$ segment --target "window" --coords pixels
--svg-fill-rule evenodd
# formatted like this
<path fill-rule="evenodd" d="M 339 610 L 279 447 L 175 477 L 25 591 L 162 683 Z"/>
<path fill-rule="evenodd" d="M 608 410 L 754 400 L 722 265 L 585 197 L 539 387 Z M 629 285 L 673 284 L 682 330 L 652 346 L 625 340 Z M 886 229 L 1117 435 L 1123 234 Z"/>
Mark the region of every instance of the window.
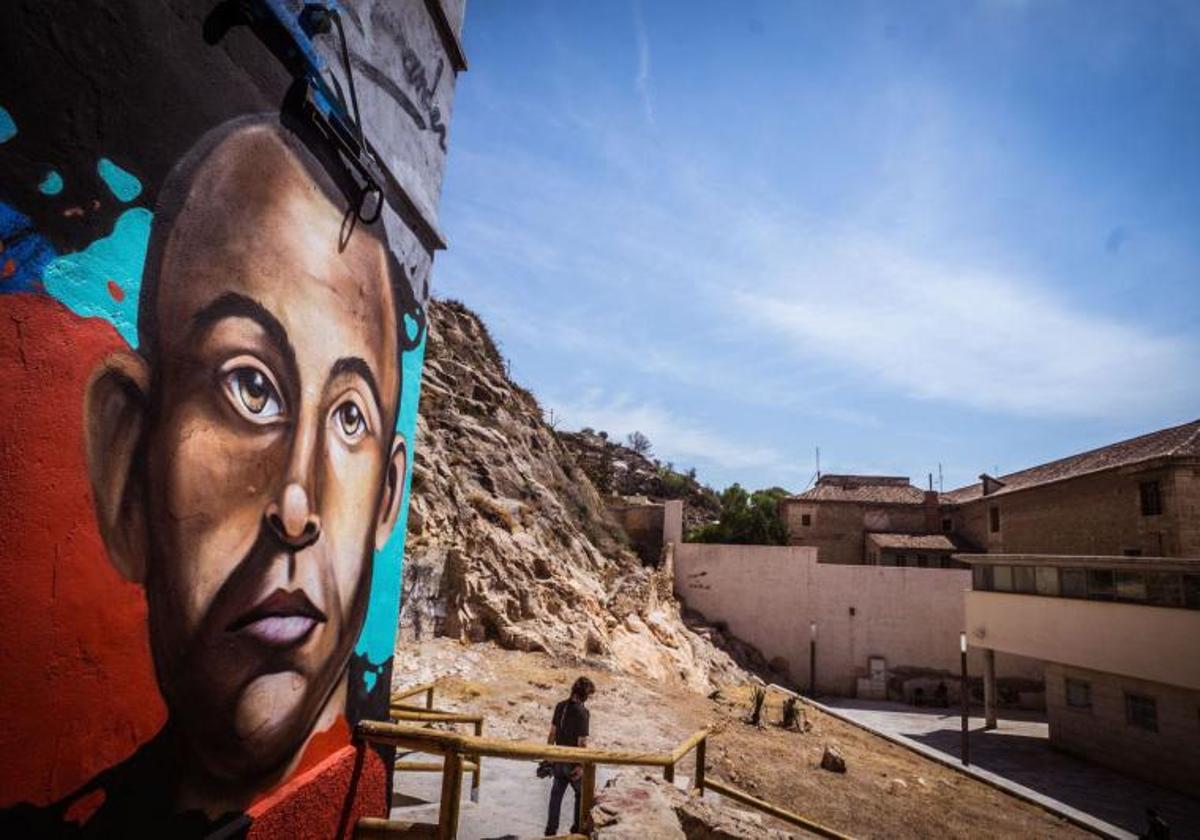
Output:
<path fill-rule="evenodd" d="M 977 591 L 992 591 L 992 567 L 984 565 L 975 565 L 972 570 L 973 584 L 973 589 Z"/>
<path fill-rule="evenodd" d="M 1147 516 L 1158 515 L 1162 513 L 1162 502 L 1159 485 L 1158 481 L 1139 482 L 1141 512 L 1143 516 Z"/>
<path fill-rule="evenodd" d="M 1013 571 L 1012 567 L 1006 566 L 995 566 L 993 569 L 993 581 L 995 590 L 1009 592 L 1013 590 Z"/>
<path fill-rule="evenodd" d="M 1090 682 L 1066 677 L 1065 686 L 1066 706 L 1073 708 L 1090 710 L 1092 706 Z"/>
<path fill-rule="evenodd" d="M 990 532 L 997 533 L 1000 531 L 1000 509 L 996 506 L 989 507 Z"/>
<path fill-rule="evenodd" d="M 1116 572 L 1116 596 L 1118 600 L 1143 602 L 1147 600 L 1147 582 L 1144 574 L 1136 572 Z"/>
<path fill-rule="evenodd" d="M 1177 573 L 1147 573 L 1147 599 L 1152 605 L 1178 607 L 1184 605 L 1182 576 Z"/>
<path fill-rule="evenodd" d="M 1085 570 L 1079 569 L 1062 569 L 1060 578 L 1061 582 L 1061 593 L 1063 597 L 1074 598 L 1087 598 L 1087 579 Z"/>
<path fill-rule="evenodd" d="M 1035 572 L 1034 567 L 1026 566 L 1017 566 L 1013 568 L 1013 579 L 1014 591 L 1022 593 L 1031 594 L 1036 593 Z"/>
<path fill-rule="evenodd" d="M 949 532 L 953 530 L 953 526 L 951 518 L 943 518 L 941 525 L 943 532 Z"/>
<path fill-rule="evenodd" d="M 1196 609 L 1200 609 L 1200 575 L 1183 575 L 1183 585 L 1184 605 L 1189 608 Z"/>
<path fill-rule="evenodd" d="M 1126 721 L 1128 725 L 1152 732 L 1157 732 L 1157 719 L 1156 702 L 1154 698 L 1144 695 L 1125 693 L 1125 699 Z"/>
<path fill-rule="evenodd" d="M 926 556 L 922 554 L 918 554 L 916 557 L 916 563 L 918 567 L 927 567 L 927 560 Z"/>
<path fill-rule="evenodd" d="M 1098 569 L 1087 569 L 1087 576 L 1088 599 L 1096 600 L 1113 600 L 1115 595 L 1114 573 L 1110 570 Z"/>
<path fill-rule="evenodd" d="M 1051 567 L 1037 567 L 1035 572 L 1036 576 L 1036 590 L 1037 594 L 1045 596 L 1059 596 L 1059 573 L 1057 568 Z"/>
<path fill-rule="evenodd" d="M 1124 556 L 1131 557 L 1137 557 L 1142 556 L 1142 549 L 1132 548 L 1134 549 L 1124 549 L 1122 553 Z"/>
<path fill-rule="evenodd" d="M 806 513 L 801 515 L 801 525 L 805 527 L 811 526 L 811 514 Z"/>
<path fill-rule="evenodd" d="M 906 555 L 902 554 L 898 554 L 895 558 L 895 565 L 899 567 L 903 567 L 907 566 L 907 559 Z"/>

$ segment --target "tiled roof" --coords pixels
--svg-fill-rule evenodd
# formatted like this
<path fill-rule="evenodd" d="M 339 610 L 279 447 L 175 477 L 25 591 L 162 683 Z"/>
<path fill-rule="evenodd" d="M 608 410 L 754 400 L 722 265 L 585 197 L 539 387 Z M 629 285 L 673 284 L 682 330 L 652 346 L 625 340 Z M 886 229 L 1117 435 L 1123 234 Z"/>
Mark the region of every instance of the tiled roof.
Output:
<path fill-rule="evenodd" d="M 1037 485 L 1165 457 L 1200 457 L 1200 420 L 1165 429 L 1006 475 L 997 478 L 1004 486 L 989 494 L 988 498 Z M 977 483 L 945 493 L 943 498 L 950 503 L 968 502 L 982 497 L 982 483 Z"/>
<path fill-rule="evenodd" d="M 834 501 L 921 505 L 924 501 L 924 492 L 910 483 L 907 477 L 884 476 L 836 475 L 826 475 L 819 478 L 816 487 L 790 498 L 805 501 Z"/>
<path fill-rule="evenodd" d="M 941 534 L 867 533 L 867 539 L 879 547 L 886 549 L 898 549 L 944 551 L 953 551 L 961 548 L 949 535 Z"/>

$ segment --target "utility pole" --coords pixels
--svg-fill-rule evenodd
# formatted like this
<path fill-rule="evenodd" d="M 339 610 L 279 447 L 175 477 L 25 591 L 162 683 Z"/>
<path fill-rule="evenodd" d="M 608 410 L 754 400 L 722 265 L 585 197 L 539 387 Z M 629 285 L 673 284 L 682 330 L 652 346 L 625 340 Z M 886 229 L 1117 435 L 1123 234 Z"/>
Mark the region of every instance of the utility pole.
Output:
<path fill-rule="evenodd" d="M 819 482 L 821 474 L 820 465 L 820 451 L 819 446 L 816 449 L 816 475 Z"/>
<path fill-rule="evenodd" d="M 817 623 L 811 620 L 810 625 L 810 666 L 809 697 L 816 697 L 816 655 Z"/>
<path fill-rule="evenodd" d="M 964 766 L 969 766 L 970 762 L 969 755 L 969 699 L 967 656 L 967 640 L 966 631 L 961 631 L 960 636 L 961 674 L 961 761 Z"/>

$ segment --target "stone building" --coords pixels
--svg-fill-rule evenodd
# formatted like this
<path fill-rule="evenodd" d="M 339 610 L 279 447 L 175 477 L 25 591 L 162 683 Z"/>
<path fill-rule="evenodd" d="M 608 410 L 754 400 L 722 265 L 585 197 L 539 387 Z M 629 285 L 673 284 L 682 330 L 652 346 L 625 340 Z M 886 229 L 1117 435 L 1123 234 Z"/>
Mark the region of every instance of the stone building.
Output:
<path fill-rule="evenodd" d="M 998 477 L 983 474 L 977 483 L 942 494 L 916 488 L 904 477 L 839 475 L 821 476 L 814 488 L 781 502 L 781 512 L 791 545 L 816 546 L 822 563 L 884 565 L 949 565 L 952 552 L 1183 557 L 1200 557 L 1200 419 Z"/>
<path fill-rule="evenodd" d="M 1200 419 L 996 478 L 984 474 L 978 483 L 949 492 L 943 497 L 942 514 L 952 532 L 988 553 L 1200 557 Z"/>
<path fill-rule="evenodd" d="M 906 476 L 822 475 L 812 489 L 781 501 L 781 514 L 791 545 L 816 546 L 820 563 L 948 567 L 952 551 L 969 548 L 945 532 L 939 493 L 918 489 Z"/>

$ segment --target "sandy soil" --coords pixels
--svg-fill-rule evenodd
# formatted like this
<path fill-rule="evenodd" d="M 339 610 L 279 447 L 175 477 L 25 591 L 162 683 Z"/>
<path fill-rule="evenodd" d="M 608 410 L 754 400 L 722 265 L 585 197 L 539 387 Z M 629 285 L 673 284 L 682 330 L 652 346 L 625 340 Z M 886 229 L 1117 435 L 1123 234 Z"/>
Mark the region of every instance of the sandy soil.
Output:
<path fill-rule="evenodd" d="M 565 697 L 574 678 L 585 673 L 599 686 L 591 702 L 592 746 L 618 749 L 669 750 L 698 727 L 713 725 L 708 754 L 709 774 L 849 835 L 865 838 L 1087 837 L 1091 836 L 1055 816 L 811 708 L 805 710 L 811 729 L 803 733 L 780 729 L 780 697 L 772 698 L 765 718 L 772 723 L 761 729 L 745 722 L 750 703 L 750 687 L 728 687 L 712 700 L 677 686 L 658 684 L 610 670 L 598 662 L 560 662 L 543 655 L 503 650 L 492 645 L 464 645 L 439 638 L 397 651 L 394 684 L 397 688 L 439 677 L 437 707 L 486 713 L 486 735 L 544 741 L 554 703 Z M 818 768 L 823 747 L 834 743 L 846 759 L 847 773 L 838 775 Z M 680 765 L 678 774 L 693 774 L 691 756 Z"/>

